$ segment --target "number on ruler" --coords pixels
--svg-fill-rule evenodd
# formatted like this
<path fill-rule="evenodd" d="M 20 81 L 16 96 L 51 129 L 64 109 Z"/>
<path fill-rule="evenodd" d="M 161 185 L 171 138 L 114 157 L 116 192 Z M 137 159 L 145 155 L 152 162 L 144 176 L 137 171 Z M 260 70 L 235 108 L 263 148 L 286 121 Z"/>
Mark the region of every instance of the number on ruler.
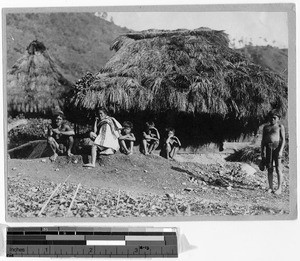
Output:
<path fill-rule="evenodd" d="M 151 248 L 148 246 L 140 246 L 139 248 L 141 249 L 148 250 Z"/>

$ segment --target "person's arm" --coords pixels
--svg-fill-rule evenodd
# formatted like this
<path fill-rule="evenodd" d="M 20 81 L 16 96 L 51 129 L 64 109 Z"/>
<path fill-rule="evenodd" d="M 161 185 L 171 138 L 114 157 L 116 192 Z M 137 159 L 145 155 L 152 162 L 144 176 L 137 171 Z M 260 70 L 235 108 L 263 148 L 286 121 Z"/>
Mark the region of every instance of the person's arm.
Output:
<path fill-rule="evenodd" d="M 96 117 L 94 125 L 94 133 L 97 133 L 97 130 L 98 118 Z"/>
<path fill-rule="evenodd" d="M 156 134 L 156 140 L 160 140 L 160 135 L 157 129 L 156 128 L 152 128 L 155 130 Z"/>
<path fill-rule="evenodd" d="M 181 146 L 181 143 L 179 139 L 175 136 L 172 138 L 176 139 L 176 140 L 178 144 L 178 146 Z"/>
<path fill-rule="evenodd" d="M 263 131 L 261 143 L 261 156 L 263 160 L 265 157 L 265 150 L 264 152 L 265 146 L 265 130 L 266 126 L 264 126 Z"/>
<path fill-rule="evenodd" d="M 167 139 L 166 138 L 164 143 L 166 144 L 170 143 L 170 141 L 172 137 L 168 136 Z"/>
<path fill-rule="evenodd" d="M 281 140 L 280 144 L 279 157 L 282 157 L 283 153 L 283 151 L 285 144 L 285 129 L 283 125 L 280 125 L 280 131 L 279 129 L 280 139 Z"/>
<path fill-rule="evenodd" d="M 70 127 L 71 126 L 65 125 L 64 131 L 59 131 L 58 135 L 59 134 L 65 135 L 67 136 L 71 136 L 75 135 L 75 134 L 74 130 Z"/>
<path fill-rule="evenodd" d="M 53 135 L 52 126 L 53 125 L 48 125 L 47 130 L 47 136 L 50 137 Z"/>
<path fill-rule="evenodd" d="M 127 134 L 125 135 L 120 134 L 119 138 L 117 139 L 121 140 L 125 140 L 127 138 Z"/>
<path fill-rule="evenodd" d="M 141 133 L 143 134 L 143 138 L 146 139 L 152 139 L 152 137 L 145 132 Z"/>
<path fill-rule="evenodd" d="M 136 141 L 135 135 L 132 133 L 128 135 L 129 138 L 127 139 L 134 142 L 135 141 Z"/>

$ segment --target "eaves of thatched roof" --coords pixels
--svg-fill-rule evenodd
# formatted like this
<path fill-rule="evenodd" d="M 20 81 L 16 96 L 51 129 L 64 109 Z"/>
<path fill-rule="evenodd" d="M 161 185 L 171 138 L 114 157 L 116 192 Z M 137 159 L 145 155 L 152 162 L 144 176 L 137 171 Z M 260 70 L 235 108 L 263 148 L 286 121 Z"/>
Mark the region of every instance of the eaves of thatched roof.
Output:
<path fill-rule="evenodd" d="M 252 63 L 239 53 L 229 47 L 228 36 L 222 31 L 217 31 L 206 28 L 200 28 L 195 30 L 177 30 L 173 31 L 161 30 L 150 30 L 122 35 L 114 41 L 111 47 L 116 53 L 99 73 L 93 76 L 89 75 L 82 79 L 75 87 L 70 101 L 72 105 L 81 110 L 93 110 L 98 106 L 104 106 L 116 112 L 132 110 L 138 111 L 147 110 L 158 113 L 169 110 L 183 112 L 217 114 L 225 118 L 229 117 L 260 120 L 272 109 L 276 108 L 284 113 L 287 108 L 287 84 L 285 80 L 275 73 L 263 69 L 259 66 Z"/>
<path fill-rule="evenodd" d="M 28 47 L 25 55 L 19 59 L 7 73 L 7 94 L 8 112 L 44 114 L 55 108 L 64 106 L 63 105 L 66 93 L 70 90 L 72 83 L 70 82 L 63 76 L 58 67 L 48 53 L 43 43 L 34 40 Z"/>

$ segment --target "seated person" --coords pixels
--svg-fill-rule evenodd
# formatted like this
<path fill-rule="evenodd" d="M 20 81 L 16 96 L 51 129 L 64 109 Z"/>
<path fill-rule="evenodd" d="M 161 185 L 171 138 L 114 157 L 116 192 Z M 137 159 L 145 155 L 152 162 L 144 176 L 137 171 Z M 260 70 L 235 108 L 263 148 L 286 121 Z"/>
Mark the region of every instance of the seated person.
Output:
<path fill-rule="evenodd" d="M 131 155 L 133 153 L 133 149 L 134 141 L 136 140 L 134 134 L 130 131 L 132 131 L 133 125 L 131 122 L 127 121 L 126 120 L 123 124 L 123 128 L 121 131 L 120 138 L 119 136 L 120 147 L 120 151 L 123 153 L 127 155 Z"/>
<path fill-rule="evenodd" d="M 72 156 L 71 150 L 73 146 L 74 142 L 74 135 L 75 135 L 74 131 L 68 124 L 64 123 L 64 116 L 63 112 L 58 112 L 58 113 L 54 115 L 51 125 L 48 126 L 48 137 L 47 139 L 50 146 L 53 152 L 53 154 L 50 158 L 51 161 L 55 161 L 58 155 L 59 154 L 57 153 L 62 154 L 66 153 L 68 157 Z"/>
<path fill-rule="evenodd" d="M 93 141 L 91 152 L 91 163 L 85 164 L 82 166 L 87 167 L 95 167 L 96 162 L 97 150 L 99 150 L 99 155 L 110 155 L 115 153 L 120 148 L 118 139 L 120 135 L 120 131 L 122 128 L 121 124 L 114 118 L 109 116 L 107 112 L 104 108 L 98 108 L 98 114 L 95 120 L 94 127 L 94 131 L 90 133 L 90 137 Z"/>
<path fill-rule="evenodd" d="M 157 148 L 159 144 L 160 136 L 158 131 L 155 127 L 155 124 L 152 122 L 146 122 L 146 128 L 144 132 L 141 134 L 143 134 L 142 145 L 142 152 L 146 155 L 150 154 Z"/>
<path fill-rule="evenodd" d="M 162 148 L 161 153 L 162 156 L 167 158 L 168 159 L 173 159 L 178 150 L 181 145 L 180 141 L 179 140 L 175 135 L 175 129 L 173 128 L 167 128 L 166 131 L 166 137 Z"/>

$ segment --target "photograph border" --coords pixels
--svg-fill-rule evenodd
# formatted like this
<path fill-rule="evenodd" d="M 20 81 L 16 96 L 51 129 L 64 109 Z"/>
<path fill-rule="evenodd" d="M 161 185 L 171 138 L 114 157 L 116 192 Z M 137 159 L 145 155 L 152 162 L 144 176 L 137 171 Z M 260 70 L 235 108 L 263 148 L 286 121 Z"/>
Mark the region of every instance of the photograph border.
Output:
<path fill-rule="evenodd" d="M 259 220 L 289 220 L 297 218 L 297 150 L 296 106 L 296 23 L 295 4 L 217 4 L 215 5 L 178 5 L 146 6 L 112 6 L 78 7 L 59 7 L 25 8 L 3 8 L 2 13 L 2 22 L 3 68 L 3 111 L 4 154 L 5 158 L 4 162 L 5 190 L 5 218 L 7 222 L 66 222 L 66 223 L 73 222 L 88 222 L 92 223 L 97 222 L 112 222 L 116 223 L 131 222 L 159 222 L 196 221 L 232 221 L 236 220 L 240 221 Z M 290 143 L 289 144 L 289 178 L 290 187 L 289 201 L 290 213 L 285 215 L 238 216 L 205 216 L 175 217 L 169 216 L 165 217 L 113 218 L 68 218 L 64 217 L 50 218 L 12 218 L 8 216 L 8 204 L 7 200 L 8 194 L 7 180 L 8 176 L 7 147 L 7 98 L 6 81 L 7 77 L 6 72 L 7 72 L 6 19 L 6 14 L 11 13 L 42 12 L 46 13 L 51 12 L 97 12 L 95 11 L 118 12 L 235 12 L 286 12 L 288 17 L 288 113 L 288 119 Z"/>

